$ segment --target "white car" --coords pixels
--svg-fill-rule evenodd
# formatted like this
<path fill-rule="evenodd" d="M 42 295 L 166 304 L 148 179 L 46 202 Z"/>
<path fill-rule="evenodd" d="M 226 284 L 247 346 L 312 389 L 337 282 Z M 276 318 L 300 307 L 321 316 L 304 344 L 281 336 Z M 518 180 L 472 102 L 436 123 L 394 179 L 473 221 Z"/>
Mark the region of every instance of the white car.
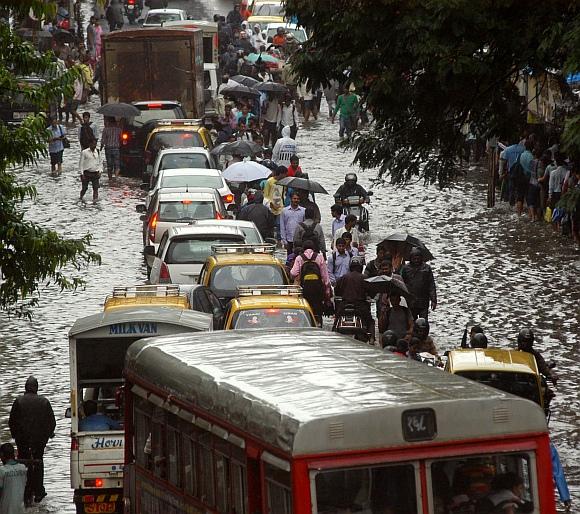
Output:
<path fill-rule="evenodd" d="M 187 148 L 169 148 L 163 149 L 158 152 L 154 162 L 148 165 L 145 174 L 145 180 L 148 180 L 151 186 L 155 183 L 157 173 L 162 169 L 195 168 L 217 169 L 217 161 L 205 147 L 189 147 Z"/>
<path fill-rule="evenodd" d="M 149 281 L 153 284 L 171 283 L 176 284 L 195 284 L 207 257 L 212 253 L 211 246 L 217 244 L 246 244 L 246 238 L 241 229 L 233 225 L 227 226 L 223 224 L 217 225 L 207 225 L 195 223 L 189 226 L 179 227 L 173 227 L 164 233 L 152 262 Z M 153 255 L 149 254 L 146 258 L 150 259 Z"/>
<path fill-rule="evenodd" d="M 170 21 L 176 21 L 187 20 L 187 11 L 180 9 L 173 9 L 167 8 L 165 9 L 152 9 L 148 11 L 146 16 L 142 23 L 143 27 L 158 27 L 163 26 L 164 23 Z"/>
<path fill-rule="evenodd" d="M 286 34 L 291 33 L 296 41 L 300 44 L 304 43 L 308 39 L 308 35 L 303 27 L 299 27 L 295 24 L 289 23 L 270 23 L 262 30 L 262 34 L 265 40 L 267 41 L 269 37 L 274 37 L 277 33 L 278 28 L 283 27 Z"/>
<path fill-rule="evenodd" d="M 137 212 L 142 213 L 141 220 L 143 224 L 143 241 L 146 252 L 151 252 L 147 247 L 152 246 L 156 249 L 164 233 L 172 227 L 186 225 L 196 220 L 205 219 L 224 219 L 228 217 L 222 198 L 215 188 L 170 188 L 156 190 L 147 208 L 144 203 L 136 206 Z"/>
<path fill-rule="evenodd" d="M 160 189 L 165 188 L 186 188 L 192 190 L 195 188 L 209 188 L 216 189 L 222 198 L 224 204 L 227 208 L 234 205 L 234 196 L 222 176 L 222 172 L 216 169 L 196 168 L 179 168 L 177 169 L 160 169 L 157 174 L 155 181 L 147 196 L 146 202 L 146 206 L 148 206 L 155 193 Z"/>

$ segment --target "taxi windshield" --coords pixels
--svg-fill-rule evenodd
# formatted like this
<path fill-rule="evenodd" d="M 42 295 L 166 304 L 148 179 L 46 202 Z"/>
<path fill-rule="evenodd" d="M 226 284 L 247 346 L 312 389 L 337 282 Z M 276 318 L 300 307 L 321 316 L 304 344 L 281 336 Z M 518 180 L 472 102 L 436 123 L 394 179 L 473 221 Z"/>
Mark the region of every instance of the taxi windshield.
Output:
<path fill-rule="evenodd" d="M 210 246 L 218 244 L 236 244 L 244 243 L 244 238 L 241 236 L 224 237 L 215 235 L 216 236 L 196 236 L 195 238 L 181 239 L 174 239 L 170 244 L 163 261 L 168 264 L 203 264 L 212 251 Z"/>
<path fill-rule="evenodd" d="M 286 279 L 281 267 L 271 264 L 244 264 L 240 265 L 230 265 L 218 266 L 213 270 L 210 282 L 210 287 L 219 296 L 223 294 L 225 296 L 235 296 L 238 287 L 254 285 L 260 286 L 273 285 L 286 285 Z"/>
<path fill-rule="evenodd" d="M 237 312 L 234 316 L 231 328 L 236 329 L 273 327 L 280 328 L 284 327 L 289 328 L 301 328 L 313 326 L 311 319 L 307 312 L 302 309 L 276 308 L 268 308 L 264 309 L 250 309 Z"/>
<path fill-rule="evenodd" d="M 204 187 L 218 189 L 224 187 L 223 179 L 219 176 L 195 175 L 187 175 L 166 176 L 162 177 L 160 186 L 161 188 L 176 187 Z"/>
<path fill-rule="evenodd" d="M 161 25 L 163 23 L 170 21 L 177 21 L 181 20 L 181 16 L 177 13 L 154 13 L 148 15 L 146 19 L 146 24 L 157 24 Z"/>
<path fill-rule="evenodd" d="M 541 405 L 539 384 L 536 376 L 529 373 L 504 372 L 490 371 L 481 371 L 465 371 L 457 372 L 456 374 L 515 395 L 525 398 Z"/>
<path fill-rule="evenodd" d="M 281 3 L 269 3 L 265 4 L 261 4 L 257 5 L 252 13 L 253 16 L 268 16 L 283 17 L 285 13 L 284 11 L 284 7 L 279 4 Z"/>
<path fill-rule="evenodd" d="M 161 202 L 159 206 L 159 214 L 158 221 L 162 222 L 166 222 L 205 219 L 215 219 L 216 215 L 214 202 L 206 200 L 184 200 L 178 201 Z"/>
<path fill-rule="evenodd" d="M 152 136 L 151 140 L 148 145 L 150 150 L 157 151 L 167 148 L 201 147 L 204 146 L 202 139 L 197 131 L 180 131 L 170 132 L 167 131 L 163 132 L 158 132 Z"/>

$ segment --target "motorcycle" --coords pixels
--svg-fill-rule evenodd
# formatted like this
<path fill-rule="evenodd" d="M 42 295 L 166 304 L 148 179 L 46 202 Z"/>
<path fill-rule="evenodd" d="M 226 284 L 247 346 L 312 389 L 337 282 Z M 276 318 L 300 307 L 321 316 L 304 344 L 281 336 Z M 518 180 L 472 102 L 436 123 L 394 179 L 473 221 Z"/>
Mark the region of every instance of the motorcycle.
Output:
<path fill-rule="evenodd" d="M 141 8 L 138 0 L 125 0 L 124 6 L 125 14 L 128 19 L 130 24 L 135 24 L 136 20 L 140 17 L 142 8 Z"/>
<path fill-rule="evenodd" d="M 369 232 L 369 214 L 368 210 L 363 203 L 370 203 L 369 201 L 359 196 L 349 196 L 342 199 L 343 211 L 344 215 L 352 214 L 357 217 L 357 225 L 360 232 Z M 369 197 L 373 195 L 372 190 L 367 193 Z"/>
<path fill-rule="evenodd" d="M 370 342 L 372 338 L 359 314 L 353 304 L 344 304 L 336 313 L 332 330 L 338 333 L 351 336 L 355 339 L 362 342 Z M 336 300 L 340 300 L 337 297 Z"/>

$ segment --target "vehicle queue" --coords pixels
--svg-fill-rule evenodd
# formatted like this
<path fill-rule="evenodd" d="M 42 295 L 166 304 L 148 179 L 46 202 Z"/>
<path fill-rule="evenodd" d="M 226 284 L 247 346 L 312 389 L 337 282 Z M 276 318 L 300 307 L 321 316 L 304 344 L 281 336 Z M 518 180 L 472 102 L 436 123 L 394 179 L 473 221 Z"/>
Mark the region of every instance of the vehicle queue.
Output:
<path fill-rule="evenodd" d="M 216 155 L 208 121 L 199 115 L 201 72 L 197 69 L 188 110 L 177 100 L 148 95 L 138 99 L 105 92 L 105 101 L 130 102 L 139 112 L 125 120 L 122 153 L 126 167 L 143 175 L 147 201 L 139 206 L 149 284 L 119 287 L 105 300 L 103 312 L 79 319 L 70 330 L 71 395 L 71 480 L 77 512 L 189 512 L 289 514 L 375 512 L 384 514 L 486 512 L 485 498 L 500 492 L 521 512 L 555 513 L 548 431 L 545 417 L 537 405 L 499 390 L 503 389 L 545 405 L 537 367 L 476 350 L 460 350 L 480 357 L 473 369 L 460 367 L 460 355 L 451 354 L 447 374 L 348 337 L 320 330 L 320 321 L 278 257 L 276 241 L 263 236 L 253 222 L 234 219 L 244 196 L 235 194 L 240 184 L 226 181 L 221 168 L 230 162 Z M 91 405 L 123 426 L 123 430 L 83 431 L 81 422 Z M 168 30 L 200 47 L 200 37 L 186 36 L 185 19 L 173 18 L 179 29 L 148 28 L 156 41 L 171 41 Z M 362 214 L 368 231 L 368 213 L 357 195 L 349 195 L 353 209 Z M 476 369 L 482 359 L 495 362 L 500 369 L 484 370 Z M 154 23 L 161 14 L 150 11 L 144 26 Z M 111 43 L 139 35 L 112 35 Z M 510 385 L 498 384 L 497 375 L 504 372 Z M 148 53 L 160 52 L 159 46 L 146 43 Z M 492 393 L 477 381 L 496 386 Z"/>

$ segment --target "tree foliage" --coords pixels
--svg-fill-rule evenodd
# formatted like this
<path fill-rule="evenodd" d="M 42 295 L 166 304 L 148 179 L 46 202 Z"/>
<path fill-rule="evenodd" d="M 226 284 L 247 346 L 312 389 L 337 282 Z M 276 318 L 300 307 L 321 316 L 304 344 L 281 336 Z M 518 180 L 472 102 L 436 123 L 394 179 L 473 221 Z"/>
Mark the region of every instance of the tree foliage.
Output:
<path fill-rule="evenodd" d="M 36 197 L 36 190 L 32 185 L 19 184 L 16 171 L 19 167 L 35 165 L 39 157 L 47 155 L 48 130 L 46 116 L 41 112 L 51 102 L 60 100 L 62 94 L 70 94 L 79 71 L 73 69 L 59 73 L 51 54 L 39 55 L 33 46 L 17 37 L 7 25 L 0 24 L 0 102 L 9 101 L 18 95 L 39 108 L 40 114 L 27 117 L 18 128 L 9 127 L 0 120 L 0 269 L 3 276 L 0 280 L 0 310 L 31 316 L 31 309 L 38 301 L 37 294 L 40 286 L 47 282 L 54 282 L 62 289 L 74 289 L 83 284 L 81 275 L 76 273 L 88 264 L 100 262 L 100 257 L 88 249 L 91 238 L 88 234 L 80 239 L 65 239 L 55 232 L 30 221 L 25 218 L 23 203 Z M 39 15 L 43 13 L 49 14 L 54 7 L 39 0 L 0 0 L 0 8 L 9 9 L 16 14 L 27 14 L 31 8 Z M 18 77 L 36 75 L 46 79 L 46 83 L 39 87 L 31 87 L 21 81 Z"/>
<path fill-rule="evenodd" d="M 375 120 L 372 130 L 358 132 L 346 145 L 357 150 L 355 160 L 364 168 L 378 168 L 380 177 L 399 184 L 418 178 L 444 186 L 453 182 L 458 172 L 456 160 L 465 141 L 459 129 L 467 122 L 482 137 L 493 135 L 510 140 L 522 133 L 525 109 L 515 85 L 515 75 L 522 70 L 537 75 L 547 70 L 580 70 L 580 4 L 571 0 L 532 0 L 524 3 L 512 0 L 286 0 L 286 10 L 311 32 L 311 37 L 292 61 L 299 76 L 316 84 L 335 78 L 344 81 L 346 75 L 356 84 Z M 580 148 L 580 130 L 577 124 L 568 123 L 566 140 Z"/>

